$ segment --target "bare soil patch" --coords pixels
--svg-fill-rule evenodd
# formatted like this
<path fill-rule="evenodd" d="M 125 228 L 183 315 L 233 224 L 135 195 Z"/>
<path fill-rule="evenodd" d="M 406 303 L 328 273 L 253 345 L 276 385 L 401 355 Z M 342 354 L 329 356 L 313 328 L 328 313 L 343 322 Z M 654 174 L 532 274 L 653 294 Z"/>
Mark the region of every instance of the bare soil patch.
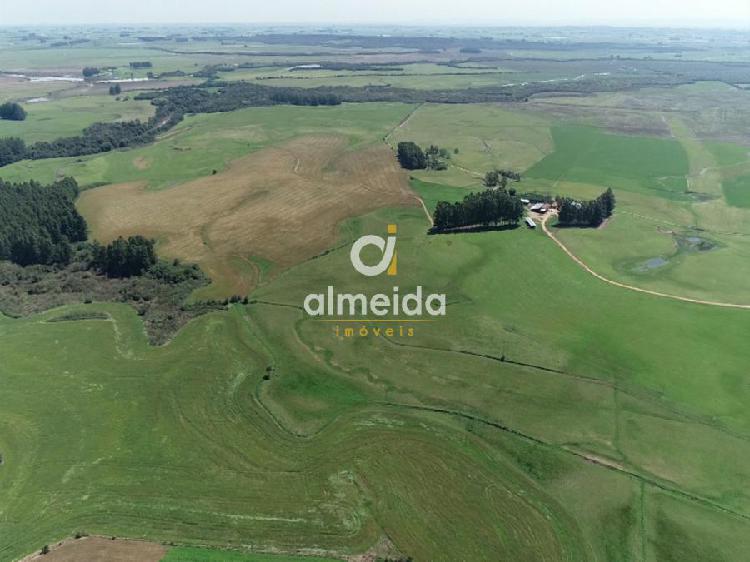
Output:
<path fill-rule="evenodd" d="M 20 562 L 42 561 L 49 562 L 159 562 L 166 554 L 167 548 L 162 545 L 142 541 L 124 540 L 112 540 L 101 537 L 84 537 L 80 539 L 65 541 L 56 546 L 52 547 L 49 553 L 45 555 L 37 554 L 26 557 Z"/>
<path fill-rule="evenodd" d="M 310 136 L 298 138 L 279 146 L 267 148 L 235 161 L 226 172 L 196 180 L 162 191 L 147 191 L 142 183 L 113 185 L 86 191 L 77 204 L 88 221 L 95 239 L 107 241 L 120 236 L 139 234 L 160 239 L 160 254 L 199 264 L 215 283 L 215 295 L 247 294 L 258 279 L 237 263 L 251 257 L 258 257 L 285 268 L 320 254 L 336 242 L 338 225 L 345 219 L 387 206 L 414 206 L 418 204 L 408 185 L 407 176 L 386 146 L 378 145 L 354 151 L 348 149 L 346 139 L 334 136 Z"/>

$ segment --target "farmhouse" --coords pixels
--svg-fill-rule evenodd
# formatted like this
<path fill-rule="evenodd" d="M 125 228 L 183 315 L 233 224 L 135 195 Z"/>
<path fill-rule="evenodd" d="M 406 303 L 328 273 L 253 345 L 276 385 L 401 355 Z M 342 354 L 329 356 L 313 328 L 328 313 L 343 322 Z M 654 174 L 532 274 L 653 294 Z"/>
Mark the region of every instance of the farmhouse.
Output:
<path fill-rule="evenodd" d="M 536 203 L 530 207 L 530 210 L 536 212 L 540 213 L 544 213 L 548 210 L 544 203 Z"/>

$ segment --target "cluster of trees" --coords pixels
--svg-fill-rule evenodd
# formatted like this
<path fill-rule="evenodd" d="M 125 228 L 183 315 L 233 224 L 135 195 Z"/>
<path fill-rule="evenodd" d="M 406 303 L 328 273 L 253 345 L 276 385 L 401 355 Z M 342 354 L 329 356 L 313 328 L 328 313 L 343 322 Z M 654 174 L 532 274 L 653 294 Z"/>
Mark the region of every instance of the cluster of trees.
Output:
<path fill-rule="evenodd" d="M 82 74 L 84 78 L 90 78 L 99 74 L 100 73 L 100 69 L 96 67 L 84 67 L 82 70 Z"/>
<path fill-rule="evenodd" d="M 411 170 L 418 169 L 426 169 L 426 157 L 423 150 L 415 143 L 411 141 L 398 142 L 397 149 L 397 158 L 402 168 Z"/>
<path fill-rule="evenodd" d="M 502 189 L 489 189 L 478 193 L 472 193 L 464 197 L 463 201 L 453 203 L 442 201 L 438 202 L 434 215 L 434 231 L 443 231 L 465 227 L 480 226 L 484 227 L 506 225 L 516 225 L 524 215 L 524 205 L 519 198 Z"/>
<path fill-rule="evenodd" d="M 281 104 L 288 104 L 300 106 L 332 106 L 341 104 L 341 99 L 335 95 L 330 93 L 326 94 L 312 92 L 282 91 L 277 93 L 273 93 L 270 98 L 273 102 Z"/>
<path fill-rule="evenodd" d="M 152 68 L 153 64 L 149 61 L 133 61 L 135 62 L 130 62 L 129 65 L 131 69 L 146 68 Z"/>
<path fill-rule="evenodd" d="M 397 157 L 400 164 L 403 168 L 411 170 L 420 169 L 445 170 L 447 166 L 446 160 L 450 158 L 450 154 L 448 150 L 431 144 L 425 151 L 412 141 L 398 142 L 397 151 Z"/>
<path fill-rule="evenodd" d="M 24 121 L 27 115 L 26 112 L 20 104 L 13 102 L 8 102 L 0 105 L 0 119 L 19 121 Z"/>
<path fill-rule="evenodd" d="M 522 179 L 519 173 L 508 170 L 494 169 L 487 172 L 483 180 L 484 187 L 493 188 L 499 187 L 500 188 L 505 189 L 509 180 L 512 180 L 518 182 Z"/>
<path fill-rule="evenodd" d="M 120 84 L 114 84 L 109 87 L 109 94 L 112 95 L 119 95 L 122 91 Z"/>
<path fill-rule="evenodd" d="M 22 266 L 36 264 L 67 264 L 72 254 L 71 243 L 87 240 L 87 226 L 85 221 L 75 208 L 74 201 L 78 194 L 78 187 L 74 179 L 66 178 L 45 187 L 35 182 L 17 183 L 6 183 L 0 179 L 0 260 L 9 260 Z"/>
<path fill-rule="evenodd" d="M 140 236 L 133 236 L 126 239 L 120 237 L 106 245 L 94 241 L 92 253 L 92 265 L 95 269 L 109 277 L 115 277 L 119 278 L 137 276 L 142 274 L 158 263 L 154 247 L 154 241 Z"/>
<path fill-rule="evenodd" d="M 0 138 L 0 167 L 24 159 L 26 154 L 26 146 L 23 140 L 17 137 L 8 137 L 4 138 Z"/>
<path fill-rule="evenodd" d="M 430 145 L 425 151 L 426 165 L 426 169 L 435 170 L 443 170 L 447 169 L 447 164 L 446 160 L 450 159 L 450 154 L 448 150 L 444 148 L 441 148 L 435 145 Z"/>
<path fill-rule="evenodd" d="M 562 197 L 557 197 L 558 217 L 558 224 L 565 226 L 589 226 L 594 227 L 598 226 L 607 218 L 612 215 L 615 205 L 615 197 L 611 188 L 609 188 L 594 200 L 584 201 L 580 201 Z"/>

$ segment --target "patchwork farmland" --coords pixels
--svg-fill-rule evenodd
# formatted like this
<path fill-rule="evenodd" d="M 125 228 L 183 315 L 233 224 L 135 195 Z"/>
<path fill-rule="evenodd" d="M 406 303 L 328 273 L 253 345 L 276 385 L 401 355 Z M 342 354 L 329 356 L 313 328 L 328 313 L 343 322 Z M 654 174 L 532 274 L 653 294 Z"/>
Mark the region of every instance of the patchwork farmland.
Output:
<path fill-rule="evenodd" d="M 749 51 L 718 31 L 712 43 L 683 38 L 670 47 L 685 57 L 667 57 L 657 30 L 640 41 L 612 28 L 585 45 L 544 40 L 528 29 L 523 41 L 498 29 L 491 40 L 471 33 L 451 39 L 441 35 L 265 33 L 204 27 L 200 31 L 75 31 L 90 41 L 71 44 L 56 30 L 57 48 L 12 29 L 0 29 L 0 100 L 20 104 L 27 119 L 0 121 L 3 193 L 0 275 L 0 560 L 130 560 L 266 562 L 422 560 L 744 560 L 750 558 L 750 446 L 747 257 L 750 248 L 750 93 L 736 77 L 750 68 Z M 353 294 L 438 293 L 447 295 L 446 316 L 437 318 L 314 318 L 304 310 L 305 296 L 332 288 Z M 397 225 L 397 275 L 364 276 L 352 268 L 351 245 L 363 235 L 388 237 L 388 225 Z M 145 302 L 191 316 L 160 345 L 151 344 L 144 329 Z M 44 252 L 42 231 L 58 205 L 69 223 L 82 216 L 86 237 L 54 239 L 58 253 Z M 589 207 L 611 187 L 617 205 L 596 223 L 565 224 L 562 206 Z M 478 207 L 489 202 L 520 205 L 518 220 L 533 215 L 537 229 Z M 82 281 L 106 285 L 118 298 L 93 298 Z M 198 287 L 188 294 L 150 289 L 177 286 L 187 280 Z M 65 306 L 17 306 L 42 295 Z M 67 81 L 86 67 L 99 71 L 83 82 Z M 37 241 L 23 247 L 7 222 Z M 356 327 L 351 338 L 336 333 L 337 321 Z M 368 247 L 363 260 L 374 264 L 384 252 Z M 407 151 L 424 161 L 414 167 L 401 156 Z M 441 230 L 440 211 L 455 221 Z"/>

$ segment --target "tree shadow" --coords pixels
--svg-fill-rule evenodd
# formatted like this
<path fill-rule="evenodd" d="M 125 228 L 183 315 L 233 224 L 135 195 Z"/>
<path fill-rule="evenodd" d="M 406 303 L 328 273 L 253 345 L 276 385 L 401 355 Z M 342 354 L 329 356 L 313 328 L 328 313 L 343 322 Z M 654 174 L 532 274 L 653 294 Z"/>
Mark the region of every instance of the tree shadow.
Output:
<path fill-rule="evenodd" d="M 503 225 L 477 225 L 462 227 L 458 227 L 447 229 L 440 229 L 433 227 L 428 230 L 428 235 L 443 234 L 453 234 L 476 233 L 495 231 L 501 231 L 514 230 L 519 228 L 520 224 L 505 224 Z"/>

